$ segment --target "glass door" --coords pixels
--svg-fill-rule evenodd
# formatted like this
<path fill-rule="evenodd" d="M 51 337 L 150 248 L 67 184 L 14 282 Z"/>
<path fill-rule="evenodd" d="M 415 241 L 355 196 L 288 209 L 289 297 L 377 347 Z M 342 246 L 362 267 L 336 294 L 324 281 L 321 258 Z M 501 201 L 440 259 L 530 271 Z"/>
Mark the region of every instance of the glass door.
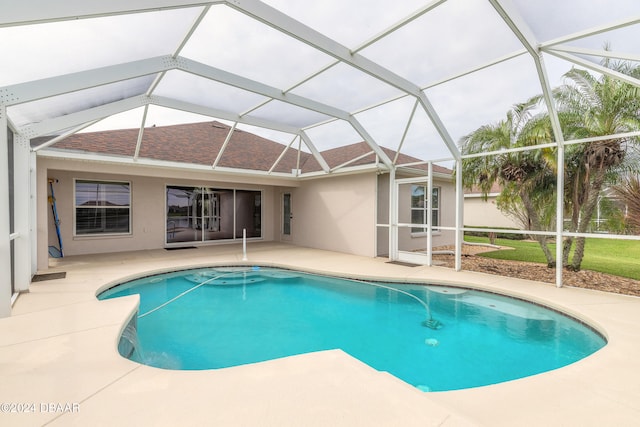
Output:
<path fill-rule="evenodd" d="M 282 220 L 282 240 L 291 240 L 291 233 L 292 229 L 291 224 L 293 218 L 292 213 L 291 206 L 291 193 L 284 193 L 282 201 L 282 211 L 283 215 Z"/>

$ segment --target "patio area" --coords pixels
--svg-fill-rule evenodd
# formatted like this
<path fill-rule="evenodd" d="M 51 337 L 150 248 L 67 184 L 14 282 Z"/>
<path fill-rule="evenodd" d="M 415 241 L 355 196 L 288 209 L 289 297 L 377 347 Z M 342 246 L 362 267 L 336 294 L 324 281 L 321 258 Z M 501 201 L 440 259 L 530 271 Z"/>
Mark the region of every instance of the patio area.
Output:
<path fill-rule="evenodd" d="M 355 426 L 359 425 L 448 426 L 479 425 L 503 426 L 526 425 L 565 426 L 634 425 L 640 415 L 640 331 L 640 298 L 581 289 L 561 288 L 548 284 L 468 272 L 456 272 L 440 267 L 390 265 L 386 259 L 355 256 L 276 243 L 249 243 L 248 262 L 243 262 L 241 245 L 213 246 L 171 251 L 159 250 L 70 257 L 53 261 L 51 269 L 39 273 L 66 272 L 66 278 L 32 283 L 29 293 L 19 296 L 10 318 L 0 319 L 0 400 L 2 404 L 1 425 L 140 425 Z M 424 393 L 386 373 L 376 371 L 339 350 L 300 355 L 262 363 L 209 371 L 170 371 L 140 365 L 120 357 L 116 348 L 119 334 L 137 306 L 137 298 L 130 297 L 98 302 L 95 292 L 118 282 L 154 272 L 218 264 L 240 264 L 278 266 L 345 276 L 445 284 L 456 284 L 518 296 L 557 308 L 591 324 L 605 334 L 609 344 L 594 355 L 559 370 L 501 384 L 459 391 Z"/>

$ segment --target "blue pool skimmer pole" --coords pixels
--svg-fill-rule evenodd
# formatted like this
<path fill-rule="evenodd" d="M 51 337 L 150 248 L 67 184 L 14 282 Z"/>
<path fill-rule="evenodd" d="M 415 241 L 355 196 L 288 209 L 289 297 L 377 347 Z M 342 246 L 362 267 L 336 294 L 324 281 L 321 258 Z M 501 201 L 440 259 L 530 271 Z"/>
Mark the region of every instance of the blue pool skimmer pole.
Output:
<path fill-rule="evenodd" d="M 54 182 L 57 182 L 57 179 L 53 179 L 49 178 L 48 181 L 50 189 L 49 201 L 51 205 L 53 216 L 55 226 L 56 230 L 59 247 L 60 257 L 64 257 L 62 240 L 60 228 L 60 222 L 57 210 L 56 202 L 53 185 Z"/>

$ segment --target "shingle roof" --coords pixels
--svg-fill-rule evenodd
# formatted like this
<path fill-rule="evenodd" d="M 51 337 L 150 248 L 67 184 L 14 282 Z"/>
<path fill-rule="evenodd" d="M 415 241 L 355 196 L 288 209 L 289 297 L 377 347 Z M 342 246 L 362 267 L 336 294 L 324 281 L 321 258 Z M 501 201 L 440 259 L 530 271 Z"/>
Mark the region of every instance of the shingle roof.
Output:
<path fill-rule="evenodd" d="M 177 125 L 145 128 L 141 145 L 139 156 L 144 158 L 204 165 L 213 165 L 231 129 L 228 125 L 214 121 Z M 248 132 L 236 129 L 233 133 L 217 166 L 262 171 L 268 171 L 285 149 L 284 145 Z M 55 149 L 61 149 L 132 157 L 135 153 L 139 129 L 124 129 L 74 134 L 54 145 Z M 329 166 L 333 168 L 372 151 L 365 141 L 328 150 L 321 153 Z M 296 168 L 298 153 L 294 148 L 288 150 L 273 171 L 287 173 Z M 300 167 L 303 172 L 314 172 L 323 170 L 312 154 L 300 152 Z M 373 164 L 376 160 L 376 155 L 372 153 L 354 162 L 350 166 Z M 421 161 L 417 158 L 400 154 L 398 164 Z M 434 172 L 451 173 L 449 169 L 434 165 Z M 383 149 L 392 160 L 395 156 L 395 151 L 383 147 Z M 426 164 L 415 168 L 426 169 Z"/>

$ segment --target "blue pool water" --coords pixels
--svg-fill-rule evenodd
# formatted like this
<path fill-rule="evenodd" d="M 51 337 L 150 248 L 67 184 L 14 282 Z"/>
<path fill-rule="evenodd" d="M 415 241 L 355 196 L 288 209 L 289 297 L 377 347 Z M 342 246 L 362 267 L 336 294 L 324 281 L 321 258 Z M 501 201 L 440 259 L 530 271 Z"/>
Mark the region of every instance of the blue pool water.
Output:
<path fill-rule="evenodd" d="M 506 297 L 461 288 L 383 283 L 365 283 L 313 275 L 287 270 L 253 267 L 230 267 L 192 270 L 147 277 L 120 285 L 101 294 L 100 299 L 140 293 L 137 334 L 128 327 L 123 334 L 121 352 L 138 362 L 162 368 L 191 370 L 220 368 L 268 360 L 296 354 L 339 348 L 380 371 L 387 371 L 406 382 L 426 391 L 452 390 L 486 385 L 520 378 L 565 366 L 592 354 L 607 343 L 601 336 L 578 321 L 537 305 Z"/>

